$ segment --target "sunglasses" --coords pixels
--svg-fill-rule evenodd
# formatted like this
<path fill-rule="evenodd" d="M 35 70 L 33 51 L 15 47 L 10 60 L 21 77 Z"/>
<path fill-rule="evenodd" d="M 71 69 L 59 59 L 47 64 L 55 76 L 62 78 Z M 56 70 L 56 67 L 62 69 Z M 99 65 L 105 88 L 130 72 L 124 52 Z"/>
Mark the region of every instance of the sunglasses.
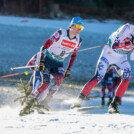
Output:
<path fill-rule="evenodd" d="M 74 26 L 77 27 L 75 28 L 82 30 L 84 29 L 84 26 L 78 24 Z"/>

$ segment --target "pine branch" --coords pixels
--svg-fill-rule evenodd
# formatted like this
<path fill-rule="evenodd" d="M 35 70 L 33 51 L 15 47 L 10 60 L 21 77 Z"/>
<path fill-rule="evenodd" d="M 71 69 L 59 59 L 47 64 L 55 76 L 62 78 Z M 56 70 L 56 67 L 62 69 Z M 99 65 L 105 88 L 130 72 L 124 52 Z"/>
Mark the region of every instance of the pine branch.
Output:
<path fill-rule="evenodd" d="M 15 101 L 20 101 L 21 105 L 24 105 L 28 99 L 29 96 L 31 92 L 31 89 L 28 87 L 30 87 L 30 83 L 28 81 L 26 85 L 24 83 L 22 79 L 21 78 L 20 83 L 15 84 L 20 88 L 16 89 L 23 95 L 19 97 L 14 100 Z"/>

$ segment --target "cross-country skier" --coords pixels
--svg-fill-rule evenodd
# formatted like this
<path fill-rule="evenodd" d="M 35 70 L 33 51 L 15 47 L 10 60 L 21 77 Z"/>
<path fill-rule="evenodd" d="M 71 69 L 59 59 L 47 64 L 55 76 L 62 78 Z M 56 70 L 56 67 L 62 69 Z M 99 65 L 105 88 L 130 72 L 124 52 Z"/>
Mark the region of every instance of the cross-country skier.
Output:
<path fill-rule="evenodd" d="M 108 94 L 109 100 L 107 104 L 109 107 L 109 103 L 110 104 L 112 100 L 115 95 L 115 91 L 116 87 L 120 84 L 121 80 L 121 78 L 119 74 L 117 72 L 114 66 L 110 67 L 109 67 L 106 74 L 105 75 L 101 82 L 102 87 L 101 90 L 101 95 L 100 93 L 101 97 L 101 105 L 105 106 L 103 105 L 105 105 L 105 100 L 106 92 L 105 91 L 107 87 L 108 90 Z"/>
<path fill-rule="evenodd" d="M 115 75 L 114 74 L 116 73 L 114 67 L 113 67 L 109 69 L 108 70 L 101 82 L 101 87 L 102 85 L 101 91 L 101 95 L 100 93 L 101 97 L 101 105 L 105 105 L 105 101 L 106 91 L 105 91 L 107 87 L 108 91 L 108 98 L 109 96 L 108 106 L 111 102 L 113 97 L 113 92 L 112 88 L 113 88 L 114 77 Z"/>
<path fill-rule="evenodd" d="M 130 79 L 131 67 L 127 59 L 127 54 L 134 49 L 134 26 L 128 23 L 123 25 L 119 28 L 109 36 L 108 43 L 103 49 L 98 61 L 97 65 L 97 69 L 94 77 L 86 83 L 81 91 L 76 103 L 75 102 L 72 106 L 72 108 L 76 107 L 81 106 L 82 102 L 85 98 L 88 95 L 95 85 L 97 85 L 103 78 L 105 74 L 107 69 L 111 64 L 115 64 L 116 65 L 123 70 L 123 74 L 121 78 L 122 80 L 118 87 L 117 88 L 115 95 L 110 105 L 109 106 L 108 112 L 111 113 L 120 113 L 119 108 L 118 110 L 118 105 L 120 101 L 120 99 L 124 94 L 128 87 Z"/>
<path fill-rule="evenodd" d="M 65 77 L 68 77 L 70 74 L 70 70 L 76 58 L 76 56 L 82 41 L 79 35 L 80 32 L 84 29 L 84 25 L 83 20 L 79 17 L 74 17 L 71 22 L 68 30 L 64 29 L 60 29 L 53 34 L 44 44 L 41 48 L 40 52 L 41 54 L 39 65 L 39 70 L 42 74 L 43 78 L 42 79 L 42 83 L 40 87 L 33 93 L 30 95 L 36 98 L 45 90 L 48 88 L 50 80 L 50 75 L 51 73 L 54 77 L 55 81 L 54 85 L 51 89 L 48 95 L 50 99 L 52 97 L 54 93 L 58 90 L 60 85 L 63 81 L 64 76 Z M 65 72 L 64 71 L 63 64 L 64 60 L 70 53 L 71 55 L 68 66 Z"/>

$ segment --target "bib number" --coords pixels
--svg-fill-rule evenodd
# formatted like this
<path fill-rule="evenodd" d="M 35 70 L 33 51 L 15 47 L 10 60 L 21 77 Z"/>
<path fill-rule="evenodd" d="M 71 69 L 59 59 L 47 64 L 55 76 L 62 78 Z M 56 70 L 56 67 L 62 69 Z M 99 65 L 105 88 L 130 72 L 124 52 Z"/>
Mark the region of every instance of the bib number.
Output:
<path fill-rule="evenodd" d="M 60 54 L 60 56 L 64 56 L 65 55 L 65 51 L 62 51 Z"/>

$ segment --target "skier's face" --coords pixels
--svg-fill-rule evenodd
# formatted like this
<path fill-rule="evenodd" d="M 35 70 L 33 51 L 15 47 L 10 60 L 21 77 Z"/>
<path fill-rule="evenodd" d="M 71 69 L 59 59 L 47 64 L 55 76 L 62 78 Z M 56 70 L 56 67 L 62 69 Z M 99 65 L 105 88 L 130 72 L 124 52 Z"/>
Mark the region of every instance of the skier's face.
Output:
<path fill-rule="evenodd" d="M 82 31 L 84 27 L 80 25 L 74 25 L 70 26 L 70 35 L 75 37 L 76 36 Z"/>

